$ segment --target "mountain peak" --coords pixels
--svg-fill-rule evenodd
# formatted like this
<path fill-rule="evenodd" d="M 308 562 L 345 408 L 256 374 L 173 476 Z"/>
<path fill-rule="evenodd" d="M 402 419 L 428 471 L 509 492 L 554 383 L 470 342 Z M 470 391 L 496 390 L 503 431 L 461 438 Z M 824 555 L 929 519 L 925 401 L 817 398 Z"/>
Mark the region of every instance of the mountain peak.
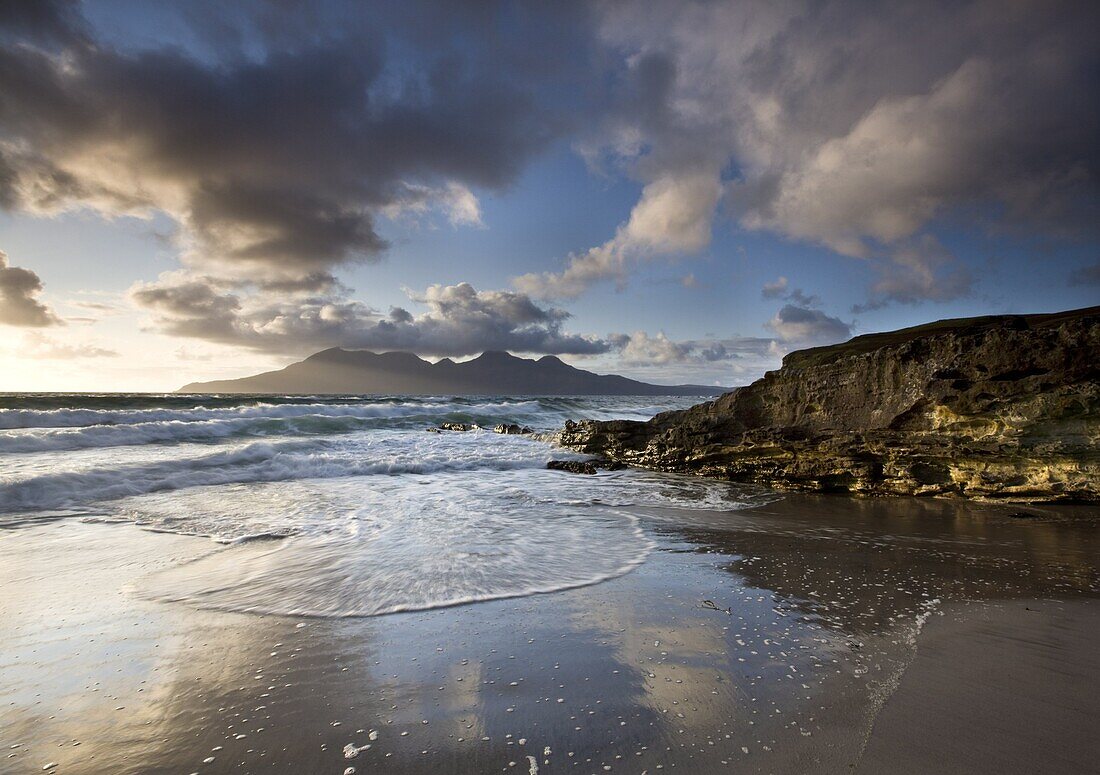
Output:
<path fill-rule="evenodd" d="M 500 350 L 486 350 L 479 356 L 471 361 L 481 363 L 499 363 L 523 360 L 512 355 L 506 351 Z"/>

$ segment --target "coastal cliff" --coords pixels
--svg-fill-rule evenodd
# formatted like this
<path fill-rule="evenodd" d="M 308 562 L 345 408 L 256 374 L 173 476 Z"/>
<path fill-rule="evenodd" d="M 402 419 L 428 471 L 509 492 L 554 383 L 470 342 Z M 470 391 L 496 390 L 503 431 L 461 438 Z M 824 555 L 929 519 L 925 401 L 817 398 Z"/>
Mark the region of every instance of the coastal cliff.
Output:
<path fill-rule="evenodd" d="M 564 446 L 635 466 L 757 483 L 771 487 L 872 495 L 947 495 L 1022 502 L 1100 500 L 1100 306 L 1063 313 L 987 317 L 944 321 L 893 332 L 861 336 L 842 344 L 790 353 L 779 368 L 750 385 L 686 410 L 662 413 L 647 422 L 620 421 L 567 423 L 560 440 Z"/>

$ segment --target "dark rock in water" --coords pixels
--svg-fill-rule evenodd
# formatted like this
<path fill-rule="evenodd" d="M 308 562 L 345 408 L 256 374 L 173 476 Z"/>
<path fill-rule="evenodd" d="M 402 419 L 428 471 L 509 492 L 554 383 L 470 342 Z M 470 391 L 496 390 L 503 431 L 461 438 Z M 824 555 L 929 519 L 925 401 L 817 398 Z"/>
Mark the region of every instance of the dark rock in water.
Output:
<path fill-rule="evenodd" d="M 515 424 L 499 424 L 494 429 L 495 432 L 499 434 L 515 435 L 524 434 L 529 434 L 534 433 L 532 429 L 528 427 Z"/>
<path fill-rule="evenodd" d="M 1062 313 L 949 320 L 893 332 L 861 336 L 842 344 L 790 353 L 780 369 L 747 386 L 686 410 L 661 413 L 649 421 L 568 422 L 560 438 L 564 446 L 632 465 L 786 488 L 873 495 L 949 495 L 1023 502 L 1100 500 L 1100 307 Z"/>
<path fill-rule="evenodd" d="M 439 425 L 440 430 L 463 432 L 471 430 L 472 426 L 464 423 L 444 422 Z"/>
<path fill-rule="evenodd" d="M 593 464 L 596 468 L 601 470 L 616 471 L 624 469 L 628 467 L 627 465 L 621 462 L 607 458 L 599 458 L 592 461 Z"/>
<path fill-rule="evenodd" d="M 593 475 L 597 473 L 597 467 L 590 461 L 560 460 L 552 460 L 547 463 L 547 469 L 564 471 L 579 474 L 588 474 Z"/>

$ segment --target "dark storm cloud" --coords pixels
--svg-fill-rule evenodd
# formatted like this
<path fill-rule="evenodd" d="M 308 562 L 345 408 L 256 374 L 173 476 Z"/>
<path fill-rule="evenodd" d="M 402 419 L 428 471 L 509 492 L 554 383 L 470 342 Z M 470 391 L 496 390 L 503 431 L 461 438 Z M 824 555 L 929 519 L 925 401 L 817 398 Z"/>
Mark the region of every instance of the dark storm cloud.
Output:
<path fill-rule="evenodd" d="M 84 37 L 83 23 L 79 13 L 78 3 L 73 0 L 6 0 L 0 4 L 0 40 L 7 36 L 17 39 L 23 39 L 43 44 L 66 43 L 78 41 Z"/>
<path fill-rule="evenodd" d="M 42 282 L 36 273 L 25 268 L 10 266 L 6 253 L 0 250 L 0 324 L 25 327 L 43 327 L 57 325 L 61 322 L 53 312 L 36 298 L 43 289 Z"/>
<path fill-rule="evenodd" d="M 9 13 L 1 22 L 15 39 L 0 50 L 0 205 L 40 214 L 83 205 L 108 214 L 164 211 L 184 226 L 185 258 L 190 264 L 230 275 L 269 273 L 280 280 L 324 271 L 346 260 L 376 258 L 387 245 L 374 226 L 379 211 L 422 206 L 436 195 L 445 204 L 470 186 L 499 188 L 511 182 L 526 161 L 560 130 L 560 121 L 535 98 L 538 83 L 517 80 L 507 66 L 511 49 L 502 46 L 500 61 L 490 68 L 479 53 L 450 40 L 442 26 L 429 36 L 438 49 L 407 51 L 364 22 L 333 29 L 331 16 L 294 2 L 274 13 L 271 5 L 257 3 L 202 15 L 206 39 L 216 39 L 221 59 L 205 60 L 181 48 L 127 51 L 50 32 L 63 45 L 36 45 L 48 29 L 57 29 L 71 14 L 40 12 L 34 20 Z M 263 47 L 260 55 L 244 56 L 249 44 Z"/>

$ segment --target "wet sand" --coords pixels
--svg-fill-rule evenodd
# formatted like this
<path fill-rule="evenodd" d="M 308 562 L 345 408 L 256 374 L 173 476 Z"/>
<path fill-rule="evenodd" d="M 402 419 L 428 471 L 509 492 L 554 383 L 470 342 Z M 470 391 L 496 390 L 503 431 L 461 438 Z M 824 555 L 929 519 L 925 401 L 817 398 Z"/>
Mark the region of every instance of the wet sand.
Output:
<path fill-rule="evenodd" d="M 860 764 L 859 773 L 993 772 L 998 773 L 1094 773 L 1100 765 L 1100 735 L 1096 734 L 1100 710 L 1100 605 L 1095 601 L 1031 600 L 960 606 L 930 620 L 918 641 L 918 648 L 898 687 L 876 718 L 870 740 Z"/>
<path fill-rule="evenodd" d="M 652 510 L 638 515 L 655 548 L 640 568 L 605 583 L 556 593 L 380 617 L 325 619 L 213 611 L 148 599 L 145 580 L 152 573 L 213 552 L 233 563 L 253 548 L 216 546 L 206 539 L 148 532 L 128 524 L 88 524 L 69 519 L 3 531 L 0 543 L 0 772 L 119 773 L 329 773 L 642 772 L 1074 772 L 1096 756 L 1091 728 L 1098 715 L 1096 641 L 1100 514 L 1087 508 L 1037 509 L 1035 519 L 1014 519 L 1008 512 L 942 501 L 876 501 L 790 496 L 746 512 Z"/>

